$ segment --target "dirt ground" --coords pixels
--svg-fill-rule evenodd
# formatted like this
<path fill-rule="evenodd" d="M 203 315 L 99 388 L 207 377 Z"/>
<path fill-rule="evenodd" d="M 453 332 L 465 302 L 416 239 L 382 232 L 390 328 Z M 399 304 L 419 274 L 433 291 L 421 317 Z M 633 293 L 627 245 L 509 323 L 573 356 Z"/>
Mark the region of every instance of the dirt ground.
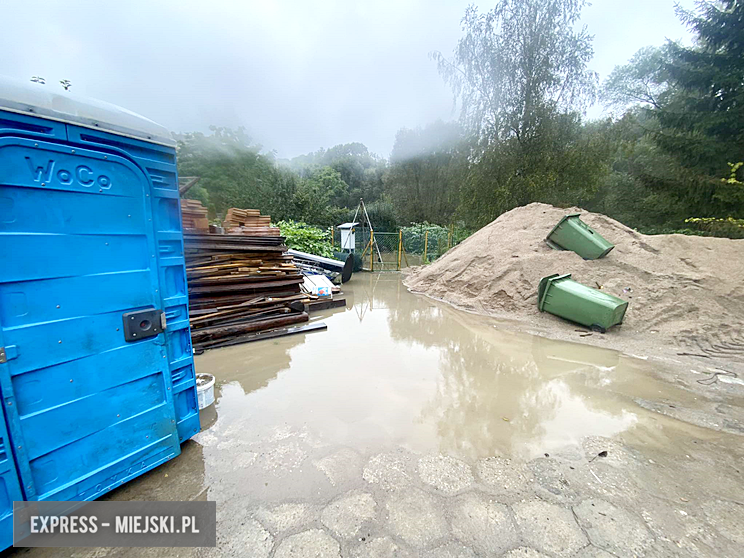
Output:
<path fill-rule="evenodd" d="M 464 310 L 513 321 L 515 328 L 553 338 L 571 340 L 617 349 L 630 354 L 658 359 L 702 373 L 718 371 L 732 382 L 744 371 L 744 279 L 744 240 L 737 240 L 679 235 L 643 235 L 608 217 L 574 208 L 562 209 L 544 204 L 534 203 L 507 212 L 430 265 L 413 269 L 404 281 L 410 290 L 451 304 Z M 537 310 L 537 292 L 540 279 L 554 273 L 571 273 L 573 279 L 591 287 L 598 287 L 629 302 L 624 323 L 609 330 L 606 334 L 590 333 L 580 326 Z M 616 246 L 602 259 L 587 262 L 573 252 L 552 250 L 543 240 L 564 214 L 581 212 L 581 219 Z"/>

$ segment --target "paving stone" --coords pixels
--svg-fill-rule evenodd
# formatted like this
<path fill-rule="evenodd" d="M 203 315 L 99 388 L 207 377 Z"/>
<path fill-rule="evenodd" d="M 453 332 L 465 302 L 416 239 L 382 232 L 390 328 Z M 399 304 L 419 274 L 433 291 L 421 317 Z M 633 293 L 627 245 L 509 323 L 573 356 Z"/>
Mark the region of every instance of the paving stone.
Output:
<path fill-rule="evenodd" d="M 273 532 L 278 533 L 296 529 L 315 520 L 317 516 L 318 511 L 316 507 L 306 503 L 286 503 L 268 508 L 261 508 L 256 512 L 255 517 Z"/>
<path fill-rule="evenodd" d="M 258 558 L 268 558 L 273 544 L 273 536 L 261 526 L 256 520 L 251 519 L 239 525 L 225 529 L 219 534 L 217 547 L 213 549 L 215 556 Z"/>
<path fill-rule="evenodd" d="M 628 471 L 604 461 L 603 462 L 583 463 L 576 466 L 574 470 L 568 471 L 567 477 L 571 487 L 579 487 L 579 492 L 585 497 L 594 497 L 610 501 L 618 505 L 632 505 L 640 499 L 645 492 L 638 485 Z"/>
<path fill-rule="evenodd" d="M 464 462 L 449 456 L 443 455 L 438 455 L 434 456 L 426 456 L 420 459 L 418 463 L 419 476 L 424 483 L 429 485 L 446 495 L 451 495 L 466 489 L 473 485 L 474 479 L 470 466 Z"/>
<path fill-rule="evenodd" d="M 548 556 L 532 548 L 526 547 L 521 547 L 514 549 L 505 554 L 503 558 L 549 558 Z"/>
<path fill-rule="evenodd" d="M 350 556 L 353 558 L 415 558 L 412 553 L 395 542 L 389 537 L 383 537 L 368 540 L 363 542 L 352 550 Z"/>
<path fill-rule="evenodd" d="M 647 497 L 638 501 L 632 509 L 641 516 L 653 535 L 657 537 L 670 540 L 679 548 L 685 548 L 699 556 L 716 555 L 711 551 L 722 539 L 706 520 L 703 511 L 699 506 L 681 502 L 673 502 L 652 497 Z"/>
<path fill-rule="evenodd" d="M 308 456 L 307 452 L 303 450 L 297 442 L 292 442 L 277 446 L 264 453 L 262 459 L 262 467 L 267 471 L 279 476 L 285 476 L 297 470 Z"/>
<path fill-rule="evenodd" d="M 352 491 L 331 502 L 323 511 L 321 515 L 321 523 L 339 537 L 347 539 L 355 537 L 365 522 L 372 520 L 376 517 L 377 505 L 372 495 L 364 492 Z"/>
<path fill-rule="evenodd" d="M 311 529 L 291 536 L 281 541 L 274 554 L 274 558 L 340 558 L 340 547 L 337 541 L 324 531 L 319 529 Z"/>
<path fill-rule="evenodd" d="M 642 555 L 645 549 L 651 545 L 653 539 L 645 523 L 633 514 L 626 510 L 599 499 L 588 499 L 573 507 L 577 518 L 594 545 L 618 556 L 625 556 Z"/>
<path fill-rule="evenodd" d="M 535 490 L 537 495 L 544 499 L 563 504 L 572 504 L 578 501 L 580 495 L 567 478 L 566 471 L 570 467 L 552 458 L 538 458 L 528 463 L 528 466 L 534 475 L 536 482 Z"/>
<path fill-rule="evenodd" d="M 590 545 L 580 550 L 575 554 L 573 558 L 618 558 L 606 551 Z"/>
<path fill-rule="evenodd" d="M 579 527 L 569 509 L 543 501 L 536 500 L 528 502 L 519 503 L 512 506 L 518 527 L 523 539 L 531 546 L 540 551 L 562 557 L 570 556 L 583 547 L 589 542 Z"/>
<path fill-rule="evenodd" d="M 637 467 L 638 461 L 630 451 L 619 442 L 605 437 L 597 436 L 589 436 L 582 439 L 582 444 L 585 456 L 587 460 L 592 460 L 592 463 L 602 463 L 616 467 L 622 468 L 626 471 Z M 604 458 L 597 455 L 602 452 L 608 452 Z"/>
<path fill-rule="evenodd" d="M 524 464 L 516 462 L 506 458 L 498 457 L 489 457 L 478 461 L 476 465 L 476 471 L 480 479 L 487 487 L 500 493 L 509 494 L 516 494 L 527 490 L 534 481 L 534 476 L 531 470 Z"/>
<path fill-rule="evenodd" d="M 506 506 L 497 502 L 485 495 L 477 493 L 468 493 L 457 498 L 453 504 L 451 522 L 453 533 L 460 541 L 474 548 L 477 552 L 485 554 L 496 553 L 502 553 L 516 545 L 517 541 L 516 529 Z"/>
<path fill-rule="evenodd" d="M 363 461 L 360 455 L 351 449 L 344 448 L 315 462 L 314 465 L 326 475 L 332 485 L 336 486 L 342 484 L 354 482 L 358 480 L 362 474 Z"/>
<path fill-rule="evenodd" d="M 409 473 L 410 465 L 410 456 L 397 452 L 379 454 L 372 457 L 364 468 L 363 475 L 364 480 L 370 483 L 377 484 L 385 490 L 395 490 L 411 484 L 412 480 Z"/>
<path fill-rule="evenodd" d="M 433 550 L 427 552 L 427 558 L 478 558 L 474 550 L 458 542 L 454 541 L 443 545 Z"/>
<path fill-rule="evenodd" d="M 714 500 L 703 504 L 703 511 L 708 519 L 723 536 L 740 545 L 744 545 L 744 506 L 736 503 L 722 500 Z"/>
<path fill-rule="evenodd" d="M 386 504 L 388 516 L 388 530 L 407 543 L 417 547 L 426 546 L 447 535 L 447 525 L 440 509 L 440 505 L 434 497 L 417 488 L 409 488 L 394 492 Z"/>

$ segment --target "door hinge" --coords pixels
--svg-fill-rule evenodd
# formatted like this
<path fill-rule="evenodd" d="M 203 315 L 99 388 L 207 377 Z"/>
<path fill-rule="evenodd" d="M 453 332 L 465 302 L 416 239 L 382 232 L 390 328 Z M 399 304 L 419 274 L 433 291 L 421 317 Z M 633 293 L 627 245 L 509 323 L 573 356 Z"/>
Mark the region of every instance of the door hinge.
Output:
<path fill-rule="evenodd" d="M 17 346 L 13 345 L 10 345 L 6 347 L 0 347 L 0 363 L 4 363 L 17 357 L 18 355 Z"/>

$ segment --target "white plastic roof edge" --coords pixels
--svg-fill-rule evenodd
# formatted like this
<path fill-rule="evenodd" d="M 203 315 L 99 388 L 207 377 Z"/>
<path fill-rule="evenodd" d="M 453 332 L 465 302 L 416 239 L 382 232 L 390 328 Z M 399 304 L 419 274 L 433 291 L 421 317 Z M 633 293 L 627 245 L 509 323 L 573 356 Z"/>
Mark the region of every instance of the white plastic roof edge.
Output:
<path fill-rule="evenodd" d="M 174 148 L 176 144 L 168 129 L 142 116 L 121 107 L 105 102 L 64 92 L 58 93 L 51 90 L 49 86 L 28 83 L 5 76 L 0 76 L 0 110 L 8 111 L 86 127 Z"/>

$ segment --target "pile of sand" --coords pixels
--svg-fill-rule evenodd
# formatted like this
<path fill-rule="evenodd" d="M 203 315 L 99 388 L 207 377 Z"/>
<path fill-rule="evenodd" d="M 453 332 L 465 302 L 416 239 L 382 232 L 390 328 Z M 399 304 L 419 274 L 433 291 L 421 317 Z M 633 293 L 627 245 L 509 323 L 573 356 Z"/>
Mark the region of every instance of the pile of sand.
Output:
<path fill-rule="evenodd" d="M 608 217 L 574 208 L 560 209 L 546 204 L 534 203 L 505 213 L 430 265 L 415 269 L 404 281 L 410 290 L 447 302 L 464 309 L 496 317 L 523 320 L 550 336 L 572 338 L 582 335 L 577 325 L 537 311 L 537 291 L 540 278 L 555 273 L 571 273 L 574 280 L 593 287 L 601 285 L 603 290 L 630 302 L 624 323 L 609 330 L 606 335 L 595 334 L 586 340 L 639 353 L 633 345 L 643 341 L 646 348 L 663 345 L 670 350 L 728 357 L 744 360 L 744 338 L 741 333 L 744 320 L 744 240 L 737 240 L 679 235 L 643 235 Z M 581 211 L 581 219 L 616 246 L 603 260 L 586 261 L 573 252 L 552 250 L 543 240 L 553 227 L 565 214 Z"/>

